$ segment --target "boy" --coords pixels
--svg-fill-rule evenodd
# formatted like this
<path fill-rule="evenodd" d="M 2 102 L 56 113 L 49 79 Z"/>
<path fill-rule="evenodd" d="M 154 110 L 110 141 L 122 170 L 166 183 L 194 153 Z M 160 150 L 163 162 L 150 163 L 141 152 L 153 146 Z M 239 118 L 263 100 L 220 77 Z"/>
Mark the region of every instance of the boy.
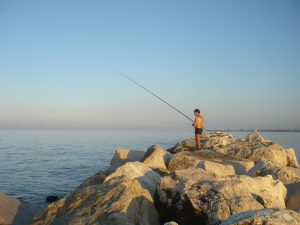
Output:
<path fill-rule="evenodd" d="M 196 116 L 194 124 L 193 122 L 193 126 L 195 129 L 195 137 L 197 150 L 201 150 L 200 135 L 202 134 L 204 125 L 204 120 L 202 116 L 200 115 L 200 111 L 199 109 L 195 109 L 194 112 L 195 117 Z"/>

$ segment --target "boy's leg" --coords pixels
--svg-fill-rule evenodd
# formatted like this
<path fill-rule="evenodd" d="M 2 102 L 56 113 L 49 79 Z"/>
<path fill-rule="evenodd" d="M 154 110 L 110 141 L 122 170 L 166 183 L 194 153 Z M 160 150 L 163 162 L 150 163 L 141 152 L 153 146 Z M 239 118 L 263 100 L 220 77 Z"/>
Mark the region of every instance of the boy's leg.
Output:
<path fill-rule="evenodd" d="M 200 150 L 201 149 L 200 138 L 200 134 L 197 134 L 195 135 L 196 143 L 197 150 Z"/>

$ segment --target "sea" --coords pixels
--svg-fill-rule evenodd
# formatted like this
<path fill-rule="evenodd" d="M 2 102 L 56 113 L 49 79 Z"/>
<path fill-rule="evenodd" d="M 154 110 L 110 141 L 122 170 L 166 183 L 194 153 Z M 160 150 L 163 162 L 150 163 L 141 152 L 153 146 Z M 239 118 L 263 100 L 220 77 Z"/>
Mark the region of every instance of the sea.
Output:
<path fill-rule="evenodd" d="M 177 143 L 193 135 L 193 131 L 73 131 L 35 130 L 0 130 L 0 191 L 12 196 L 29 201 L 29 202 L 45 206 L 47 196 L 52 195 L 63 197 L 84 181 L 84 180 L 98 171 L 107 169 L 115 149 L 119 148 L 145 151 L 154 144 L 159 144 L 165 148 L 169 148 L 173 146 Z M 263 137 L 272 141 L 280 144 L 287 148 L 294 148 L 298 159 L 300 159 L 300 132 L 261 132 Z M 229 132 L 238 138 L 245 138 L 248 132 Z"/>

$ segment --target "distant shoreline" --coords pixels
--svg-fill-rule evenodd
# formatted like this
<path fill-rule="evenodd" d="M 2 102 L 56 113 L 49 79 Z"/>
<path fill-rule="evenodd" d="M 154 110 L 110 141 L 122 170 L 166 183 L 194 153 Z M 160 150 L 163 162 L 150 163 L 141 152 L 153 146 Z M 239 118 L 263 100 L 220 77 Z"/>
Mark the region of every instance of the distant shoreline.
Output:
<path fill-rule="evenodd" d="M 293 130 L 276 129 L 256 129 L 257 131 L 262 132 L 300 132 L 300 130 L 297 129 Z M 236 132 L 250 132 L 254 130 L 252 129 L 211 129 L 213 130 L 208 129 L 208 131 L 215 131 Z"/>

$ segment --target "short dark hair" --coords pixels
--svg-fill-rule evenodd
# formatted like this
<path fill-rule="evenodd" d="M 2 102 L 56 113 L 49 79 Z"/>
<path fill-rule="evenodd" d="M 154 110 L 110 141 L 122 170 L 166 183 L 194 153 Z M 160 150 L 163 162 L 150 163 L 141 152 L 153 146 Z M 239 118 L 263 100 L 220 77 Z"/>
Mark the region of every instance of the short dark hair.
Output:
<path fill-rule="evenodd" d="M 193 111 L 200 114 L 200 110 L 198 109 L 196 109 Z"/>

